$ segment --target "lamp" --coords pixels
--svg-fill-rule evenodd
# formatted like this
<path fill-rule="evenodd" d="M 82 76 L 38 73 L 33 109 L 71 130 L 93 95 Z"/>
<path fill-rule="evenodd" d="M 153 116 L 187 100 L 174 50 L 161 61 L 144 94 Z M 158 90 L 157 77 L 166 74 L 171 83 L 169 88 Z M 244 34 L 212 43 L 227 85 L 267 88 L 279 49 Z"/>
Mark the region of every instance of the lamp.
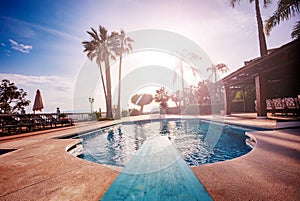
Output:
<path fill-rule="evenodd" d="M 94 101 L 94 98 L 89 97 L 89 101 L 91 104 L 91 114 L 92 112 L 92 105 Z"/>

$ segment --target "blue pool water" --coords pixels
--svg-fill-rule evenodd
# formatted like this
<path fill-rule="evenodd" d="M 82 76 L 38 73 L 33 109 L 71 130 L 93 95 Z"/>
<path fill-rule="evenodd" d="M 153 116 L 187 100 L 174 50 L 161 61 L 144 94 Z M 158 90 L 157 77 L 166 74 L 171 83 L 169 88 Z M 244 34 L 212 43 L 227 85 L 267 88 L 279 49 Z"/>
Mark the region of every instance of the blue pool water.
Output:
<path fill-rule="evenodd" d="M 193 166 L 232 159 L 248 153 L 251 149 L 245 142 L 246 138 L 245 132 L 252 129 L 230 126 L 231 125 L 218 124 L 202 121 L 197 119 L 185 120 L 166 120 L 142 122 L 133 122 L 120 124 L 94 131 L 77 137 L 83 139 L 83 153 L 78 157 L 97 163 L 124 167 L 130 161 L 132 157 L 142 145 L 145 140 L 156 136 L 167 136 L 174 145 L 188 165 Z"/>

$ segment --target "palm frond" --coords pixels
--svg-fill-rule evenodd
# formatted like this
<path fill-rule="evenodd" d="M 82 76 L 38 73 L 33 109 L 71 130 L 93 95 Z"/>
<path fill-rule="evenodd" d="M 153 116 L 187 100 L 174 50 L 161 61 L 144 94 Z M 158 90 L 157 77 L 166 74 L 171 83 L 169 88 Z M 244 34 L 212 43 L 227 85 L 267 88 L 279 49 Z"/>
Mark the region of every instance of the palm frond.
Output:
<path fill-rule="evenodd" d="M 272 3 L 272 1 L 270 0 L 264 0 L 263 3 L 264 8 L 267 8 L 268 5 Z"/>
<path fill-rule="evenodd" d="M 111 59 L 114 61 L 116 61 L 116 57 L 114 55 L 110 55 Z"/>
<path fill-rule="evenodd" d="M 283 21 L 290 19 L 291 17 L 296 15 L 300 11 L 300 7 L 299 0 L 280 0 L 278 3 L 277 9 L 276 10 L 270 18 L 266 21 L 265 30 L 267 35 L 270 35 L 272 28 L 279 24 L 282 20 Z"/>
<path fill-rule="evenodd" d="M 226 64 L 222 63 L 216 65 L 216 70 L 221 71 L 219 72 L 225 73 L 229 71 L 229 69 Z"/>
<path fill-rule="evenodd" d="M 131 38 L 129 37 L 128 36 L 126 40 L 131 43 L 132 42 L 133 42 L 135 41 Z"/>
<path fill-rule="evenodd" d="M 100 41 L 99 36 L 98 38 L 98 33 L 92 28 L 91 27 L 92 33 L 91 31 L 87 31 L 88 34 L 96 41 Z"/>
<path fill-rule="evenodd" d="M 93 52 L 89 52 L 88 51 L 87 56 L 90 60 L 94 60 L 92 59 L 97 55 Z"/>
<path fill-rule="evenodd" d="M 294 39 L 300 39 L 300 22 L 299 20 L 293 28 L 293 32 L 292 30 L 291 37 Z"/>
<path fill-rule="evenodd" d="M 241 3 L 240 2 L 240 0 L 232 0 L 230 1 L 230 5 L 233 9 L 236 5 L 237 4 Z"/>
<path fill-rule="evenodd" d="M 106 28 L 100 25 L 99 27 L 99 31 L 100 35 L 99 33 L 102 43 L 104 40 L 105 42 L 108 37 L 107 32 L 108 32 Z"/>
<path fill-rule="evenodd" d="M 129 43 L 127 43 L 127 45 L 130 51 L 134 50 L 133 49 L 131 44 Z"/>

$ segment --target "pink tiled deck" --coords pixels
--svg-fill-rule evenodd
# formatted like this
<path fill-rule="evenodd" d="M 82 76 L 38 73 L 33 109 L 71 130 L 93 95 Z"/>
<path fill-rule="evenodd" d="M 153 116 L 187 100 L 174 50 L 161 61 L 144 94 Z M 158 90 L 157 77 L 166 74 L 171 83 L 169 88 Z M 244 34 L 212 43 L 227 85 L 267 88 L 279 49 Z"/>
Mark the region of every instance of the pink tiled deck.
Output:
<path fill-rule="evenodd" d="M 94 129 L 111 124 L 116 122 L 105 122 L 101 124 L 96 122 L 90 122 L 65 129 L 46 131 L 38 133 L 33 133 L 26 136 L 12 137 L 0 137 L 0 149 L 8 148 L 17 150 L 0 156 L 0 200 L 99 200 L 120 172 L 106 166 L 92 163 L 72 156 L 66 152 L 66 148 L 77 143 L 76 139 L 52 139 L 57 137 Z M 215 200 L 300 200 L 299 188 L 300 172 L 300 160 L 299 156 L 300 146 L 300 129 L 288 129 L 286 130 L 269 131 L 250 133 L 256 138 L 257 142 L 255 149 L 248 154 L 239 158 L 223 162 L 191 168 Z M 265 127 L 276 128 L 277 124 L 275 120 L 244 118 L 233 116 L 224 118 L 225 122 L 237 123 Z M 129 118 L 129 120 L 148 119 L 149 116 Z M 212 119 L 208 115 L 206 119 Z"/>

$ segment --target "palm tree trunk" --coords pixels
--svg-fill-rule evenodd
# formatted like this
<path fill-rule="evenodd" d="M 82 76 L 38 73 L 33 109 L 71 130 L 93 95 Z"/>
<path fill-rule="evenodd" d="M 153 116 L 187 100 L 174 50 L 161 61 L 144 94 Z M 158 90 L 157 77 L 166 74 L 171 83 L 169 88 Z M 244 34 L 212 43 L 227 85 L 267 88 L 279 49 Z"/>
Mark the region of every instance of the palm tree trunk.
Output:
<path fill-rule="evenodd" d="M 182 93 L 183 103 L 183 107 L 187 106 L 186 105 L 185 95 L 184 86 L 184 79 L 183 74 L 184 74 L 183 70 L 184 72 L 183 68 L 182 59 L 180 62 L 180 63 L 181 79 L 182 77 L 181 82 L 182 80 L 181 86 L 182 84 Z"/>
<path fill-rule="evenodd" d="M 217 70 L 215 69 L 213 70 L 214 76 L 214 83 L 218 82 L 217 81 Z"/>
<path fill-rule="evenodd" d="M 123 42 L 122 40 L 121 42 L 121 50 L 120 54 L 119 67 L 119 78 L 118 93 L 118 97 L 117 110 L 116 119 L 120 119 L 121 117 L 121 113 L 120 108 L 122 107 L 120 106 L 121 102 L 120 104 L 121 98 L 121 74 L 122 58 Z"/>
<path fill-rule="evenodd" d="M 111 82 L 110 67 L 109 63 L 108 56 L 106 56 L 105 61 L 105 65 L 106 71 L 105 69 L 106 75 L 106 84 L 107 88 L 106 105 L 106 118 L 111 118 L 113 117 L 112 112 L 112 104 L 111 87 Z"/>
<path fill-rule="evenodd" d="M 104 84 L 104 79 L 102 69 L 101 63 L 99 63 L 99 67 L 101 78 L 103 88 L 105 97 L 105 100 L 107 96 L 105 82 Z"/>
<path fill-rule="evenodd" d="M 258 29 L 259 42 L 260 48 L 260 54 L 262 58 L 264 56 L 267 55 L 267 48 L 266 41 L 264 33 L 262 20 L 261 15 L 259 4 L 259 0 L 255 0 L 255 6 L 256 14 Z"/>

